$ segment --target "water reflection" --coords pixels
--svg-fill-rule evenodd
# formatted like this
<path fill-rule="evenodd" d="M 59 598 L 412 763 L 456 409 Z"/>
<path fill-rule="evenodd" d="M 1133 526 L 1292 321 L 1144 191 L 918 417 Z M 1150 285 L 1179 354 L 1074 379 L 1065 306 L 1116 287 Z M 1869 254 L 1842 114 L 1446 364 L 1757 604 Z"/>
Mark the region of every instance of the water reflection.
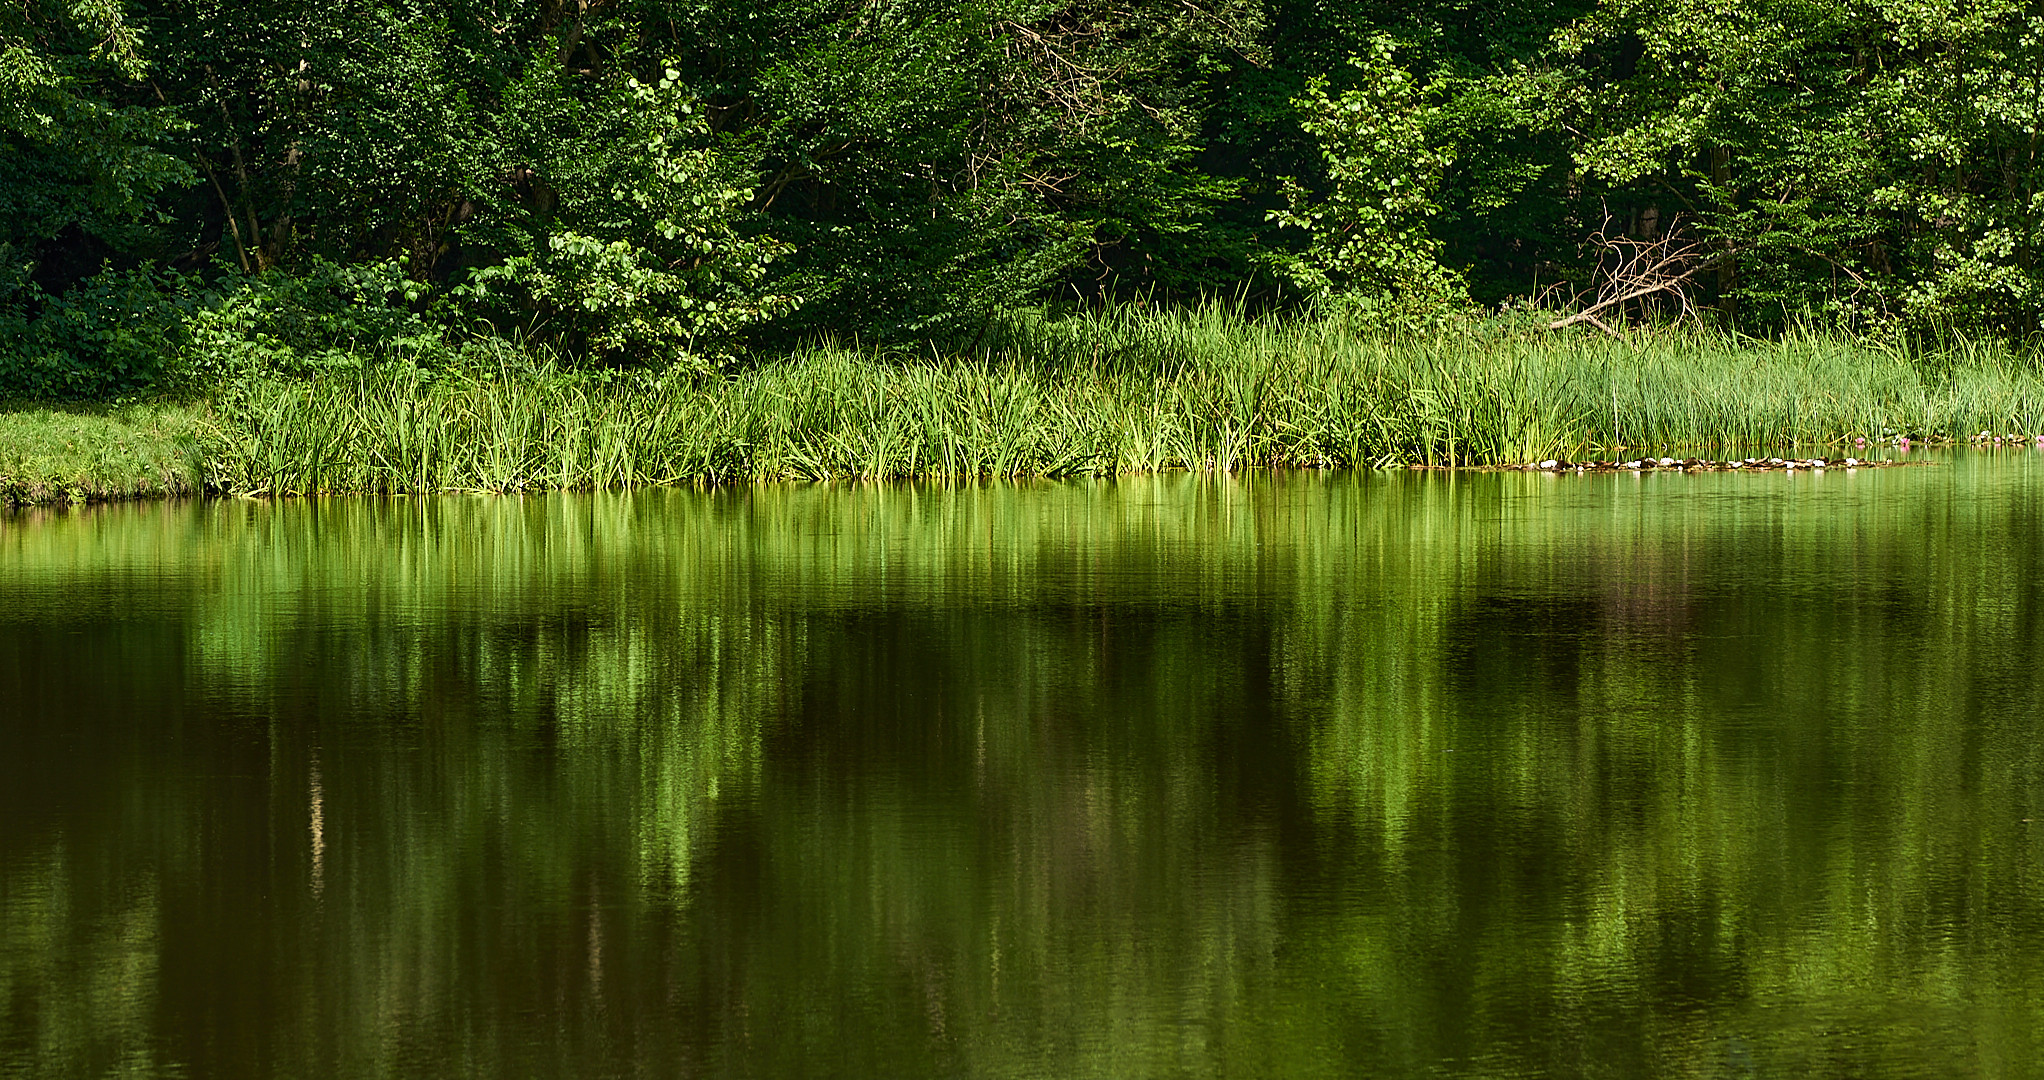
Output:
<path fill-rule="evenodd" d="M 1937 468 L 1810 476 L 1290 475 L 967 488 L 788 488 L 617 496 L 155 505 L 0 519 L 0 1072 L 40 1075 L 1455 1075 L 1938 1076 L 2018 1073 L 2044 1049 L 2044 748 L 2040 748 L 2039 463 L 1969 455 Z"/>

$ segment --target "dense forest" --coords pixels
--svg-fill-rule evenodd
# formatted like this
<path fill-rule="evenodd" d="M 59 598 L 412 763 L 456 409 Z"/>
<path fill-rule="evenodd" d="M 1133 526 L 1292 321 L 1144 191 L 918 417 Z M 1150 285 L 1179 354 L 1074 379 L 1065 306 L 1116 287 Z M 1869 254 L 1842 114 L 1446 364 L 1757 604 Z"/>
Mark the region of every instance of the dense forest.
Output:
<path fill-rule="evenodd" d="M 1588 296 L 1621 301 L 1588 322 L 1678 316 L 1759 335 L 1811 323 L 1853 332 L 2039 333 L 2044 298 L 2044 6 L 2008 0 L 1531 0 L 1353 5 L 1317 0 L 447 0 L 309 4 L 271 0 L 9 0 L 0 24 L 0 397 L 106 398 L 199 385 L 240 367 L 313 372 L 372 350 L 429 359 L 504 340 L 592 364 L 707 371 L 808 339 L 968 347 L 997 317 L 1118 301 L 1169 304 L 1218 297 L 1258 310 L 1311 305 L 1397 326 L 1450 311 L 1581 310 Z M 1621 267 L 1662 289 L 1625 302 Z"/>

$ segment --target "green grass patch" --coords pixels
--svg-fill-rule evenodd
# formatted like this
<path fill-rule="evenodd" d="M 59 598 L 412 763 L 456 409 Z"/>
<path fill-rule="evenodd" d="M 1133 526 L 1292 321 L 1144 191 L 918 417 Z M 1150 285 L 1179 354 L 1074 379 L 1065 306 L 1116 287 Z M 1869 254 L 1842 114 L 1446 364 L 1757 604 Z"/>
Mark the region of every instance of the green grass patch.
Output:
<path fill-rule="evenodd" d="M 1355 333 L 1328 321 L 1248 321 L 1222 308 L 1163 313 L 1127 308 L 1069 320 L 1014 320 L 984 334 L 971 355 L 908 354 L 825 345 L 714 378 L 603 378 L 518 355 L 491 367 L 430 371 L 393 363 L 320 379 L 252 378 L 226 388 L 204 405 L 91 414 L 17 413 L 0 417 L 0 470 L 14 502 L 204 491 L 274 495 L 353 492 L 503 491 L 784 480 L 1017 477 L 1253 468 L 1504 464 L 1625 449 L 1815 447 L 1905 435 L 1932 440 L 2044 432 L 2044 384 L 2036 356 L 1997 345 L 1962 342 L 1931 354 L 1814 334 L 1767 342 L 1665 333 L 1621 339 L 1464 326 L 1425 336 Z"/>
<path fill-rule="evenodd" d="M 191 406 L 130 405 L 104 408 L 60 409 L 25 407 L 0 410 L 0 507 L 195 494 L 208 490 L 201 447 L 202 408 Z"/>

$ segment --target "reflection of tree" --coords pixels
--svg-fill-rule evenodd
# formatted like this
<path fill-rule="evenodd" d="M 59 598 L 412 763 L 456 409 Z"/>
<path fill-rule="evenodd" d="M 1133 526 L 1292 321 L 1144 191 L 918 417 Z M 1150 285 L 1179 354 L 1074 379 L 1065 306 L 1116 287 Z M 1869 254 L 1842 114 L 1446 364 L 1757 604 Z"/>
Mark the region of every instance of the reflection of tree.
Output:
<path fill-rule="evenodd" d="M 2013 471 L 1966 477 L 1953 470 L 1787 481 L 1777 477 L 1296 477 L 964 488 L 771 488 L 703 494 L 119 508 L 6 533 L 0 698 L 49 723 L 9 734 L 27 753 L 0 760 L 0 810 L 28 825 L 0 831 L 0 980 L 10 1001 L 2 1061 L 65 1074 L 128 1058 L 268 1071 L 761 1072 L 1052 1074 L 1584 1073 L 1855 1072 L 1868 1045 L 1912 1061 L 2024 1060 L 2043 1029 L 2037 807 L 2036 553 L 1993 538 L 2035 534 Z M 90 1037 L 81 1023 L 112 979 L 133 999 Z M 314 762 L 319 781 L 319 889 L 313 889 Z M 267 1018 L 200 1036 L 200 1017 Z M 1760 485 L 1801 483 L 1793 510 Z M 77 767 L 33 769 L 84 747 Z"/>
<path fill-rule="evenodd" d="M 1569 1072 L 1639 1074 L 1718 1069 L 1733 1043 L 1768 1072 L 1866 1073 L 1912 1061 L 1940 1072 L 2037 1050 L 2035 993 L 1981 1000 L 1979 984 L 2037 986 L 2038 873 L 2021 820 L 2034 815 L 2036 756 L 2036 551 L 1984 538 L 2026 533 L 2019 477 L 1982 478 L 1860 477 L 1800 493 L 1802 513 L 1728 484 L 1653 491 L 1620 477 L 1615 499 L 1443 499 L 1470 527 L 1458 562 L 1420 545 L 1356 593 L 1372 599 L 1398 590 L 1450 599 L 1445 616 L 1411 605 L 1358 604 L 1349 629 L 1383 644 L 1357 647 L 1379 670 L 1316 677 L 1351 694 L 1329 705 L 1311 760 L 1322 805 L 1341 811 L 1406 895 L 1459 899 L 1449 914 L 1375 903 L 1401 919 L 1354 922 L 1370 972 L 1428 970 L 1423 958 L 1459 957 L 1463 997 L 1444 1002 L 1427 979 L 1388 988 L 1391 1002 L 1425 1001 L 1465 1019 L 1444 1032 L 1494 1031 L 1488 1052 Z M 1684 1047 L 1688 1064 L 1636 1055 Z"/>
<path fill-rule="evenodd" d="M 149 875 L 123 875 L 118 867 L 77 866 L 60 839 L 39 850 L 13 856 L 0 874 L 0 1001 L 14 1003 L 33 997 L 33 1010 L 9 1011 L 0 1030 L 0 1065 L 10 1074 L 49 1076 L 69 1074 L 153 1076 L 150 1046 L 161 947 L 160 907 Z"/>

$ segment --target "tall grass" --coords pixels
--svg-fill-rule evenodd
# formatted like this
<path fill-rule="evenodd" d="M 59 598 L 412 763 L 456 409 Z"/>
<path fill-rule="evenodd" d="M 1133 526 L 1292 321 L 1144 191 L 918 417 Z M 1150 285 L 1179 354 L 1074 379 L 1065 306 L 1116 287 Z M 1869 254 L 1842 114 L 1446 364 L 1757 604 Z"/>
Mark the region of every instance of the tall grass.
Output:
<path fill-rule="evenodd" d="M 178 485 L 241 493 L 492 491 L 800 479 L 1026 476 L 1410 464 L 1483 465 L 1667 447 L 1811 447 L 1904 434 L 1925 438 L 2044 432 L 2044 380 L 2037 357 L 1996 344 L 1958 341 L 1929 354 L 1809 332 L 1773 342 L 1663 333 L 1628 339 L 1462 328 L 1426 335 L 1359 333 L 1325 320 L 1249 320 L 1216 306 L 1175 312 L 1124 307 L 1066 320 L 1012 319 L 983 334 L 973 355 L 904 354 L 828 344 L 710 379 L 604 381 L 532 355 L 508 354 L 494 366 L 431 373 L 394 363 L 316 380 L 250 379 L 220 392 L 197 427 Z"/>
<path fill-rule="evenodd" d="M 1963 342 L 1931 355 L 1810 333 L 1771 343 L 1667 334 L 1628 340 L 1456 330 L 1429 336 L 1358 335 L 1327 321 L 1248 321 L 1220 306 L 1174 313 L 1125 308 L 1063 321 L 1015 321 L 988 335 L 973 357 L 895 354 L 828 345 L 718 378 L 659 385 L 603 384 L 540 362 L 426 378 L 409 368 L 381 368 L 341 380 L 253 383 L 241 405 L 220 415 L 213 474 L 229 489 L 258 492 L 490 490 L 803 479 L 1023 476 L 1403 464 L 1484 465 L 1662 446 L 1806 447 L 1903 433 L 1929 438 L 2044 431 L 2044 382 L 2035 359 L 1996 345 Z"/>

